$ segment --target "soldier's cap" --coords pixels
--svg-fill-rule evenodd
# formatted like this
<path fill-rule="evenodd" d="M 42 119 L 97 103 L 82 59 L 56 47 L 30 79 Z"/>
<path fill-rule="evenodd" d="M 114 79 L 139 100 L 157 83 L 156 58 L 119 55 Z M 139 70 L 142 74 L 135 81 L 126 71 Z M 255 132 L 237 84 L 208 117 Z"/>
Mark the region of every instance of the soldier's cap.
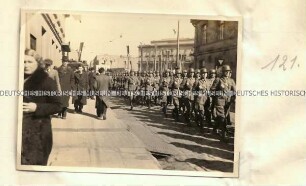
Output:
<path fill-rule="evenodd" d="M 208 72 L 210 72 L 210 74 L 216 74 L 216 70 L 214 69 L 212 69 Z"/>
<path fill-rule="evenodd" d="M 201 73 L 207 73 L 207 69 L 206 68 L 202 68 L 201 71 Z"/>
<path fill-rule="evenodd" d="M 151 71 L 149 71 L 149 74 L 153 74 L 153 72 Z"/>
<path fill-rule="evenodd" d="M 176 71 L 176 74 L 181 74 L 181 71 Z"/>
<path fill-rule="evenodd" d="M 194 73 L 194 69 L 192 68 L 190 68 L 189 71 L 189 73 Z"/>
<path fill-rule="evenodd" d="M 229 65 L 224 65 L 222 66 L 222 70 L 223 72 L 227 71 L 231 71 L 231 69 Z"/>
<path fill-rule="evenodd" d="M 170 72 L 170 71 L 171 70 L 167 69 L 166 68 L 165 73 Z"/>
<path fill-rule="evenodd" d="M 183 73 L 187 73 L 187 70 L 183 70 Z"/>
<path fill-rule="evenodd" d="M 201 73 L 201 71 L 202 70 L 198 69 L 194 72 L 197 74 Z"/>

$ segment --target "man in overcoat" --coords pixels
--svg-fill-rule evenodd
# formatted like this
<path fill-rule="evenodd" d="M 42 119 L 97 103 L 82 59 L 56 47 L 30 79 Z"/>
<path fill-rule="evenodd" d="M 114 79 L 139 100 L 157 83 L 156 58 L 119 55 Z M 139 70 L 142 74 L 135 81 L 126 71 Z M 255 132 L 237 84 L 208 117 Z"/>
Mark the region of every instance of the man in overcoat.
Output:
<path fill-rule="evenodd" d="M 74 74 L 75 89 L 77 94 L 77 95 L 74 96 L 72 101 L 73 101 L 75 109 L 75 112 L 80 113 L 82 113 L 83 106 L 87 104 L 87 96 L 86 96 L 88 88 L 89 88 L 88 79 L 88 74 L 84 71 L 84 67 L 83 66 L 79 66 L 77 71 Z"/>
<path fill-rule="evenodd" d="M 71 90 L 72 91 L 74 88 L 74 75 L 73 71 L 68 65 L 68 61 L 63 61 L 62 65 L 58 68 L 59 81 L 61 86 L 62 93 L 61 100 L 62 104 L 62 108 L 61 113 L 60 111 L 58 115 L 63 119 L 66 119 L 67 111 L 68 106 L 69 108 L 69 102 L 70 96 L 69 96 Z M 69 94 L 65 94 L 68 93 L 69 93 Z"/>
<path fill-rule="evenodd" d="M 96 81 L 94 83 L 94 87 L 97 92 L 100 94 L 96 96 L 96 112 L 98 119 L 105 120 L 106 120 L 106 118 L 107 108 L 110 107 L 109 101 L 108 97 L 111 96 L 107 93 L 111 88 L 111 79 L 109 76 L 105 75 L 105 70 L 103 67 L 98 70 L 100 74 L 100 75 L 96 77 Z"/>

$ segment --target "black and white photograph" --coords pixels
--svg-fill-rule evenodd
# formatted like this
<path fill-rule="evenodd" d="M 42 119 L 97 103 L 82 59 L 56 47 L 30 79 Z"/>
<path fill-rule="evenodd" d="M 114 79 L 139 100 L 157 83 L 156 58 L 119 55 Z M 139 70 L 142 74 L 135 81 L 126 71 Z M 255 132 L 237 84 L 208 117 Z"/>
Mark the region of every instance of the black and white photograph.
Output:
<path fill-rule="evenodd" d="M 239 88 L 241 74 L 240 65 L 242 26 L 241 17 L 198 16 L 154 14 L 31 10 L 23 9 L 21 13 L 20 32 L 20 52 L 19 87 L 24 93 L 19 98 L 19 109 L 17 152 L 17 170 L 119 173 L 195 176 L 237 177 L 239 164 L 239 97 L 234 94 Z"/>

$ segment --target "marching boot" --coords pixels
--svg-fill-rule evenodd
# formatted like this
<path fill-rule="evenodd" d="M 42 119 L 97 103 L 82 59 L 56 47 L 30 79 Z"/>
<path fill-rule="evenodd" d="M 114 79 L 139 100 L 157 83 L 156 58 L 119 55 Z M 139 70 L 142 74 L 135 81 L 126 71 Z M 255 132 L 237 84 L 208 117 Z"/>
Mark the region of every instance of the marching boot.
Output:
<path fill-rule="evenodd" d="M 213 127 L 213 129 L 211 133 L 213 134 L 217 134 L 217 128 L 218 130 L 221 122 L 222 122 L 222 118 L 218 117 L 216 117 L 215 124 Z"/>

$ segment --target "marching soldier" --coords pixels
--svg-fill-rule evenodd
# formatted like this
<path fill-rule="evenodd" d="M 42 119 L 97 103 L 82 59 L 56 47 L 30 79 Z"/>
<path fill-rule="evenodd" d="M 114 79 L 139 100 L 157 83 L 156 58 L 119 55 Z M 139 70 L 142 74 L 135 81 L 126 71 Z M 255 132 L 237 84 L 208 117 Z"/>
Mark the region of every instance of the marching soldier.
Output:
<path fill-rule="evenodd" d="M 154 93 L 155 94 L 153 98 L 154 98 L 154 104 L 157 105 L 157 101 L 159 96 L 157 95 L 159 94 L 160 80 L 161 79 L 159 71 L 155 71 L 154 79 L 154 83 L 153 87 L 154 85 L 153 89 Z"/>
<path fill-rule="evenodd" d="M 221 128 L 221 141 L 227 142 L 226 135 L 227 130 L 226 127 L 226 119 L 229 113 L 231 104 L 235 101 L 235 97 L 230 95 L 232 92 L 230 91 L 235 91 L 236 88 L 234 80 L 230 78 L 230 70 L 231 72 L 230 66 L 226 65 L 225 65 L 223 66 L 222 67 L 222 77 L 218 78 L 215 79 L 211 88 L 212 91 L 216 91 L 216 93 L 222 93 L 220 94 L 216 94 L 215 100 L 215 104 L 216 114 L 217 115 L 216 119 L 216 123 L 213 128 L 213 133 L 216 133 L 218 128 Z"/>
<path fill-rule="evenodd" d="M 182 92 L 181 99 L 180 97 L 179 111 L 183 113 L 184 115 L 185 113 L 186 108 L 185 104 L 185 100 L 187 98 L 184 96 L 185 92 L 185 86 L 188 78 L 187 74 L 187 70 L 183 70 L 182 80 L 180 85 L 180 89 Z"/>
<path fill-rule="evenodd" d="M 195 82 L 193 86 L 194 86 L 193 89 L 195 92 L 197 85 L 198 87 L 199 82 L 201 78 L 201 72 L 198 68 L 195 72 Z M 199 96 L 196 94 L 194 94 L 194 98 L 193 105 L 191 112 L 191 113 L 195 115 L 191 115 L 195 117 L 192 117 L 197 121 L 198 118 L 197 115 L 195 107 L 197 98 Z"/>
<path fill-rule="evenodd" d="M 130 103 L 130 109 L 133 110 L 133 102 L 135 98 L 136 91 L 139 84 L 139 81 L 137 76 L 135 76 L 135 72 L 133 71 L 131 71 L 127 81 L 128 83 L 128 90 L 130 101 L 129 99 Z"/>
<path fill-rule="evenodd" d="M 179 121 L 179 111 L 182 100 L 181 102 L 180 87 L 180 86 L 182 82 L 181 73 L 179 69 L 176 69 L 175 78 L 174 76 L 173 82 L 171 86 L 173 98 L 174 109 L 173 110 L 173 114 L 175 121 Z"/>
<path fill-rule="evenodd" d="M 205 111 L 206 113 L 207 103 L 209 106 L 209 101 L 207 93 L 210 88 L 209 80 L 207 78 L 207 70 L 206 68 L 202 68 L 201 71 L 201 79 L 196 82 L 195 89 L 199 94 L 196 98 L 195 103 L 196 116 L 197 120 L 196 121 L 199 127 L 200 126 L 202 130 L 203 127 L 204 117 Z"/>
<path fill-rule="evenodd" d="M 153 72 L 151 71 L 149 71 L 149 78 L 148 76 L 145 80 L 145 92 L 146 96 L 145 94 L 146 99 L 145 99 L 149 109 L 151 108 L 152 93 L 155 80 L 153 76 Z"/>
<path fill-rule="evenodd" d="M 194 70 L 195 69 L 191 68 L 189 70 L 189 76 L 186 81 L 186 83 L 184 89 L 186 94 L 184 98 L 185 102 L 186 109 L 185 118 L 186 121 L 188 125 L 190 125 L 190 121 L 191 113 L 193 106 L 193 102 L 194 98 L 193 93 L 193 88 L 195 81 L 194 74 Z"/>
<path fill-rule="evenodd" d="M 170 94 L 167 100 L 167 104 L 171 106 L 172 106 L 173 102 L 173 98 L 172 94 Z M 170 83 L 168 84 L 172 85 L 174 80 L 174 75 L 173 71 L 170 71 Z"/>
<path fill-rule="evenodd" d="M 210 103 L 207 113 L 205 113 L 207 122 L 209 126 L 213 125 L 210 123 L 212 123 L 212 119 L 215 120 L 215 107 L 214 109 L 215 101 L 215 97 L 211 95 L 209 97 L 209 103 Z M 209 72 L 209 77 L 208 81 L 210 86 L 209 91 L 216 77 L 216 71 L 215 69 L 211 69 Z"/>
<path fill-rule="evenodd" d="M 161 78 L 160 90 L 162 91 L 162 100 L 161 98 L 162 110 L 163 112 L 165 117 L 167 117 L 167 108 L 169 97 L 169 89 L 170 91 L 169 87 L 171 86 L 170 82 L 171 84 L 171 78 L 169 76 L 169 70 L 166 70 L 164 75 L 165 76 Z"/>

